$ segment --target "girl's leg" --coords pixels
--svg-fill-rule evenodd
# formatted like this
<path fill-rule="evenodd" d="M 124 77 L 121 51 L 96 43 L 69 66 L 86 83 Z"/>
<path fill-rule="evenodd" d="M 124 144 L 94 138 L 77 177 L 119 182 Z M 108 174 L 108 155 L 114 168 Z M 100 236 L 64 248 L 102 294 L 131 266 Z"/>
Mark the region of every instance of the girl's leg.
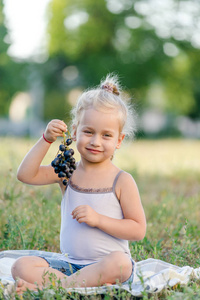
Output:
<path fill-rule="evenodd" d="M 101 286 L 105 284 L 112 284 L 125 282 L 131 276 L 133 268 L 131 259 L 128 255 L 122 252 L 117 251 L 113 252 L 102 259 L 98 262 L 87 266 L 83 268 L 79 271 L 75 273 L 68 277 L 65 277 L 62 281 L 62 287 L 94 287 Z"/>
<path fill-rule="evenodd" d="M 51 268 L 46 260 L 42 258 L 34 256 L 26 256 L 24 257 L 18 258 L 14 264 L 13 265 L 11 270 L 13 278 L 18 281 L 17 282 L 17 286 L 19 287 L 16 292 L 21 292 L 26 290 L 27 288 L 31 290 L 35 290 L 38 288 L 42 288 L 42 286 L 49 283 L 49 275 L 52 273 L 56 275 L 57 279 L 62 279 L 66 276 L 61 272 L 55 269 Z"/>
<path fill-rule="evenodd" d="M 121 283 L 127 280 L 131 276 L 132 270 L 132 263 L 129 256 L 125 253 L 116 251 L 117 252 L 113 252 L 102 259 L 98 262 L 90 265 L 83 268 L 79 271 L 69 276 L 64 275 L 63 273 L 49 267 L 47 261 L 39 257 L 23 257 L 18 259 L 14 264 L 12 268 L 12 274 L 14 279 L 19 278 L 17 292 L 21 292 L 27 289 L 34 289 L 41 288 L 49 283 L 48 274 L 45 276 L 47 281 L 44 281 L 44 275 L 46 272 L 55 274 L 57 278 L 61 280 L 63 287 L 89 287 L 100 286 L 106 284 L 114 284 L 117 282 Z M 37 285 L 34 284 L 37 282 Z"/>

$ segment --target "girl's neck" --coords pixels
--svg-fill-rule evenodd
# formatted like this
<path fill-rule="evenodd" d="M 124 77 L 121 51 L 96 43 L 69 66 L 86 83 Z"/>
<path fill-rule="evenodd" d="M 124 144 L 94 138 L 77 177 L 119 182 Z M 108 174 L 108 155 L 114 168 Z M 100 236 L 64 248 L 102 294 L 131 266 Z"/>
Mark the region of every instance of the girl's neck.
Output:
<path fill-rule="evenodd" d="M 73 173 L 72 178 L 72 183 L 80 187 L 81 188 L 107 188 L 112 186 L 114 179 L 119 170 L 112 162 L 113 161 L 109 161 L 106 163 L 85 163 L 85 161 L 81 159 L 79 163 L 78 164 L 76 171 Z"/>
<path fill-rule="evenodd" d="M 91 172 L 94 171 L 99 171 L 97 172 L 107 170 L 114 166 L 111 160 L 107 160 L 103 162 L 99 163 L 97 163 L 89 162 L 81 158 L 81 159 L 78 165 L 83 171 Z"/>

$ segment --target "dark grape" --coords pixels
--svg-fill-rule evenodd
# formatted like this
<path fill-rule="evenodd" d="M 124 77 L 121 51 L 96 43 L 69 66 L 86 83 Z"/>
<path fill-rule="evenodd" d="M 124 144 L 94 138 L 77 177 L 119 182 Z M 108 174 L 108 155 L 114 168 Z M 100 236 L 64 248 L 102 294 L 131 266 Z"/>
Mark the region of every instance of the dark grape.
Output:
<path fill-rule="evenodd" d="M 71 154 L 70 150 L 66 150 L 64 153 L 64 155 L 66 159 L 70 157 L 71 157 L 72 154 Z"/>
<path fill-rule="evenodd" d="M 63 164 L 62 167 L 61 167 L 64 172 L 68 171 L 69 170 L 69 166 L 67 164 Z"/>
<path fill-rule="evenodd" d="M 58 165 L 60 161 L 60 160 L 57 156 L 51 163 L 52 166 L 54 167 Z"/>
<path fill-rule="evenodd" d="M 70 138 L 68 138 L 66 142 L 67 147 L 68 146 L 72 143 L 72 139 Z"/>
<path fill-rule="evenodd" d="M 55 167 L 55 164 L 53 160 L 51 163 L 52 168 L 53 167 Z"/>
<path fill-rule="evenodd" d="M 71 166 L 75 171 L 76 169 L 76 164 L 74 164 L 72 165 Z"/>
<path fill-rule="evenodd" d="M 70 161 L 70 165 L 76 164 L 74 163 L 76 162 L 74 157 L 70 157 L 71 158 L 68 158 L 69 163 Z"/>
<path fill-rule="evenodd" d="M 71 177 L 72 173 L 68 171 L 66 173 L 66 177 L 69 179 Z"/>
<path fill-rule="evenodd" d="M 65 151 L 65 145 L 61 144 L 59 147 L 60 152 L 61 151 Z"/>
<path fill-rule="evenodd" d="M 74 150 L 73 149 L 69 149 L 69 152 L 72 154 L 70 155 L 74 155 Z"/>
<path fill-rule="evenodd" d="M 54 168 L 54 172 L 58 174 L 60 172 L 60 168 L 57 166 Z"/>
<path fill-rule="evenodd" d="M 73 158 L 74 152 L 74 150 L 73 149 L 68 147 L 72 142 L 72 140 L 73 139 L 69 138 L 65 141 L 65 136 L 64 138 L 64 143 L 59 146 L 59 151 L 56 158 L 51 162 L 51 166 L 54 168 L 54 172 L 57 174 L 59 178 L 64 178 L 62 182 L 63 182 L 63 185 L 67 185 L 67 183 L 70 177 L 72 176 L 73 172 L 76 168 L 76 162 L 74 156 Z"/>
<path fill-rule="evenodd" d="M 66 177 L 66 173 L 62 172 L 61 170 L 58 174 L 58 176 L 59 178 Z"/>
<path fill-rule="evenodd" d="M 67 183 L 67 179 L 64 179 L 63 181 L 63 185 L 65 185 L 66 187 Z"/>

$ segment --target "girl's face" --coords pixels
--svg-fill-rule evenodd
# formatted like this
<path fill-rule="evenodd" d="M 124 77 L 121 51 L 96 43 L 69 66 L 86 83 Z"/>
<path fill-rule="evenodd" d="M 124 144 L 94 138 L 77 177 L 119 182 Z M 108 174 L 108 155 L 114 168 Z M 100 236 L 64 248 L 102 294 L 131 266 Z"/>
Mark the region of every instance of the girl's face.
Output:
<path fill-rule="evenodd" d="M 99 163 L 108 160 L 110 160 L 116 149 L 120 148 L 124 135 L 120 133 L 120 125 L 119 118 L 118 114 L 116 110 L 111 110 L 107 113 L 99 111 L 93 108 L 90 108 L 82 112 L 80 122 L 75 133 L 76 143 L 77 148 L 82 158 L 90 162 Z"/>

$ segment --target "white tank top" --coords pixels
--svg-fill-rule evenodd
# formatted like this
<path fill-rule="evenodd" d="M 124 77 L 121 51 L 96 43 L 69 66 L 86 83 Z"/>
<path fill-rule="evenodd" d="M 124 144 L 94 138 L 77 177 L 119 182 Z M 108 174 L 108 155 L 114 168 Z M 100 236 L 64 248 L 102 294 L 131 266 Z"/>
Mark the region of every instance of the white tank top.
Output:
<path fill-rule="evenodd" d="M 79 224 L 76 219 L 73 219 L 71 213 L 78 205 L 89 205 L 98 213 L 116 219 L 123 219 L 123 215 L 121 207 L 115 193 L 115 186 L 119 176 L 122 171 L 120 171 L 117 175 L 111 188 L 99 189 L 83 189 L 73 184 L 70 180 L 69 182 L 61 203 L 61 220 L 60 243 L 60 248 L 63 255 L 63 259 L 71 263 L 82 264 L 82 265 L 96 262 L 113 251 L 121 251 L 130 255 L 129 245 L 127 240 L 119 239 L 112 236 L 95 227 L 91 227 L 84 223 Z"/>

